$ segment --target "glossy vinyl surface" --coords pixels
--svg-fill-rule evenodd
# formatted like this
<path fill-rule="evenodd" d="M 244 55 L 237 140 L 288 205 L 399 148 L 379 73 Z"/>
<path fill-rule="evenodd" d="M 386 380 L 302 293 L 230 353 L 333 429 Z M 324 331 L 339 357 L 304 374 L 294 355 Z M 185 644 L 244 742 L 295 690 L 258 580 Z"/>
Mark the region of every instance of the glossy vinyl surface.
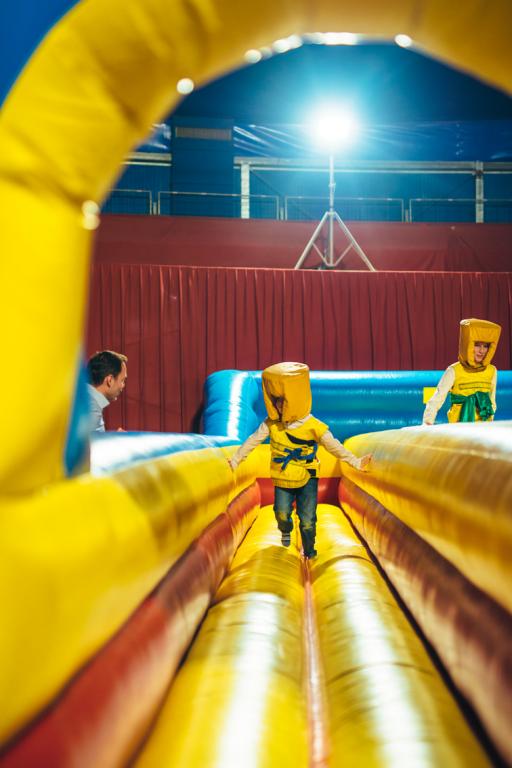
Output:
<path fill-rule="evenodd" d="M 354 472 L 351 467 L 346 466 L 345 475 L 427 541 L 463 573 L 466 577 L 510 612 L 512 608 L 511 570 L 512 530 L 512 422 L 439 425 L 360 436 L 349 441 L 347 447 L 356 452 L 373 452 L 372 470 L 364 474 Z"/>
<path fill-rule="evenodd" d="M 313 590 L 324 669 L 331 748 L 330 765 L 367 766 L 378 768 L 401 766 L 486 766 L 490 764 L 422 644 L 367 552 L 354 533 L 350 524 L 336 506 L 320 505 L 317 544 L 319 555 L 311 564 Z"/>

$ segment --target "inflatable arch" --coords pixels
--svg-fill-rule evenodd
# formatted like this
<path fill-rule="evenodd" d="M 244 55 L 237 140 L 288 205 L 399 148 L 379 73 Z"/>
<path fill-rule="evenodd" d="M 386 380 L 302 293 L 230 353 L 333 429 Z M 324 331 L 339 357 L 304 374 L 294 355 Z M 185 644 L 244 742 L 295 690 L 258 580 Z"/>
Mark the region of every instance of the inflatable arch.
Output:
<path fill-rule="evenodd" d="M 261 0 L 257 6 L 226 1 L 84 0 L 72 4 L 37 47 L 8 94 L 0 114 L 0 324 L 3 334 L 0 383 L 5 406 L 0 434 L 0 539 L 5 550 L 0 560 L 1 605 L 10 631 L 0 633 L 0 686 L 6 702 L 0 729 L 0 765 L 118 765 L 132 758 L 156 712 L 137 699 L 137 676 L 125 654 L 143 640 L 141 626 L 155 630 L 145 648 L 153 704 L 165 693 L 158 660 L 175 636 L 169 665 L 175 668 L 220 578 L 220 563 L 231 556 L 253 519 L 261 498 L 261 462 L 256 458 L 232 479 L 220 444 L 196 435 L 170 462 L 163 458 L 103 477 L 68 477 L 81 459 L 84 438 L 79 375 L 92 233 L 98 224 L 99 206 L 127 152 L 145 136 L 151 123 L 168 113 L 178 99 L 177 82 L 186 77 L 198 85 L 243 63 L 245 52 L 291 34 L 336 30 L 387 38 L 407 33 L 422 49 L 510 90 L 512 6 L 507 0 L 465 3 L 464 13 L 440 0 L 396 0 L 384 6 L 379 0 L 346 3 Z M 238 611 L 245 611 L 242 587 L 249 583 L 276 592 L 266 607 L 248 606 L 259 626 L 273 616 L 280 641 L 293 643 L 295 668 L 302 663 L 297 639 L 288 632 L 306 597 L 297 586 L 302 566 L 297 556 L 283 563 L 284 587 L 277 587 L 272 565 L 257 555 L 270 539 L 264 517 L 227 581 L 238 598 Z M 375 567 L 347 525 L 341 532 L 325 511 L 324 552 L 362 561 L 361 569 L 341 565 L 315 603 L 328 616 L 342 611 L 346 628 L 352 627 L 362 588 L 374 580 Z M 300 681 L 285 669 L 286 691 L 274 674 L 271 648 L 266 666 L 276 723 L 283 695 L 299 734 L 294 744 L 265 731 L 259 743 L 259 765 L 304 765 Z M 441 744 L 436 755 L 440 765 L 487 765 L 487 759 L 442 690 L 436 696 L 459 745 L 457 756 Z M 395 505 L 401 488 L 375 494 L 375 504 L 359 493 L 352 475 L 339 495 L 370 530 L 376 505 Z M 510 622 L 509 605 L 492 590 L 487 611 L 501 648 Z M 343 730 L 339 748 L 351 764 L 377 764 L 370 741 L 365 756 L 358 752 L 357 732 Z M 94 724 L 97 701 L 105 702 L 109 734 L 101 724 L 84 734 L 71 725 L 86 700 Z M 512 759 L 507 729 L 508 714 L 504 707 L 497 718 L 490 711 L 486 725 L 504 755 Z M 417 644 L 398 641 L 422 671 L 406 683 L 412 689 L 435 672 Z M 486 458 L 499 455 L 499 490 L 507 489 L 508 452 L 503 438 L 486 447 Z M 454 546 L 442 553 L 466 564 L 470 575 L 476 561 L 480 577 L 486 567 Z M 396 570 L 400 557 L 375 525 L 373 535 Z M 223 677 L 220 687 L 216 668 L 211 669 L 211 689 L 230 688 L 236 705 L 237 681 Z M 108 700 L 103 684 L 108 669 L 122 680 L 117 694 Z M 396 476 L 415 441 L 414 434 L 396 450 Z M 164 766 L 158 742 L 140 764 Z M 429 700 L 424 706 L 425 720 L 442 730 L 444 720 L 431 712 Z M 507 663 L 494 670 L 502 707 L 507 682 L 499 673 Z M 377 713 L 374 718 L 375 734 L 394 726 Z M 91 677 L 82 682 L 77 672 L 92 657 Z M 259 581 L 247 573 L 246 563 L 257 558 Z M 419 488 L 424 471 L 420 459 L 412 474 Z M 176 582 L 185 586 L 187 602 L 174 597 Z M 429 559 L 424 541 L 416 541 L 418 557 Z M 179 722 L 180 704 L 170 704 L 170 719 Z M 497 573 L 506 570 L 506 555 L 500 550 Z M 39 723 L 37 716 L 57 697 L 57 703 Z M 380 450 L 381 438 L 360 443 Z M 199 661 L 209 641 L 203 641 L 193 661 Z M 336 602 L 323 604 L 323 595 L 336 593 Z M 340 642 L 335 633 L 324 641 L 332 647 Z M 146 457 L 154 457 L 161 448 L 150 446 Z M 498 532 L 508 542 L 508 522 Z M 223 765 L 241 765 L 234 754 Z M 487 497 L 478 512 L 485 521 Z M 164 579 L 172 568 L 172 591 Z M 431 534 L 432 542 L 440 535 L 441 523 Z M 194 681 L 184 680 L 184 697 Z M 124 636 L 127 617 L 135 622 Z M 63 704 L 66 728 L 59 727 Z M 480 436 L 471 434 L 477 452 Z M 347 599 L 347 578 L 354 594 Z M 500 510 L 509 497 L 502 492 Z M 240 713 L 241 729 L 248 715 Z M 411 525 L 414 509 L 406 510 Z M 66 686 L 75 674 L 76 686 Z M 418 764 L 425 758 L 419 746 Z"/>

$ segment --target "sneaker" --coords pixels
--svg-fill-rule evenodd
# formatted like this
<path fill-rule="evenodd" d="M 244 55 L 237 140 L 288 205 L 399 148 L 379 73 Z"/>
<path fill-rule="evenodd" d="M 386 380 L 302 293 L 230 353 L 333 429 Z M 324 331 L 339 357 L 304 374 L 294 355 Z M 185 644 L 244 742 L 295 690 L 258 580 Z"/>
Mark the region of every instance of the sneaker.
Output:
<path fill-rule="evenodd" d="M 282 532 L 281 535 L 281 542 L 284 547 L 289 547 L 291 543 L 291 533 L 289 532 Z"/>
<path fill-rule="evenodd" d="M 304 553 L 304 557 L 308 560 L 310 560 L 316 558 L 318 553 L 317 554 L 317 550 L 313 549 L 310 553 Z"/>

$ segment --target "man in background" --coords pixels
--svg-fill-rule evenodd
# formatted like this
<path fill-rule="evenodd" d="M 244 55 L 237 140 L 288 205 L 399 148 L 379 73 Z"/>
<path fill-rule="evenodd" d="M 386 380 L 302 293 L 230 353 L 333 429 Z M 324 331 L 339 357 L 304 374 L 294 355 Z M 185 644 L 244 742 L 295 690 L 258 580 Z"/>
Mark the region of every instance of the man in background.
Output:
<path fill-rule="evenodd" d="M 127 357 L 122 354 L 108 350 L 104 350 L 97 353 L 88 360 L 87 369 L 89 381 L 88 388 L 91 415 L 90 426 L 90 432 L 105 432 L 103 413 L 104 408 L 117 399 L 125 388 L 127 377 Z"/>

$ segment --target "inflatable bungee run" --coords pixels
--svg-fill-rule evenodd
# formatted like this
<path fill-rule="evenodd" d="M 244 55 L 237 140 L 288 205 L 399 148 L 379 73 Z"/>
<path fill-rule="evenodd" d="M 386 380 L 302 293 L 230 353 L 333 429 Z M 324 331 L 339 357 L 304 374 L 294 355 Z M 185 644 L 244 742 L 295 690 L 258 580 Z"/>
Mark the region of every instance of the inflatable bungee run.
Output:
<path fill-rule="evenodd" d="M 387 37 L 403 32 L 429 52 L 510 91 L 512 5 L 506 0 L 467 4 L 463 12 L 439 2 L 259 2 L 257 15 L 250 3 L 143 0 L 84 0 L 57 5 L 24 58 L 0 111 L 0 326 L 2 330 L 1 383 L 4 407 L 0 437 L 0 694 L 0 767 L 163 766 L 477 766 L 512 762 L 511 661 L 512 423 L 411 426 L 406 417 L 389 420 L 389 395 L 401 391 L 401 406 L 421 415 L 423 386 L 434 386 L 437 375 L 381 374 L 372 380 L 384 390 L 364 422 L 353 419 L 351 432 L 335 429 L 337 410 L 326 406 L 326 421 L 355 454 L 373 453 L 371 472 L 361 474 L 322 451 L 317 559 L 305 562 L 298 537 L 288 550 L 281 546 L 270 506 L 269 448 L 263 444 L 232 474 L 227 460 L 258 417 L 256 373 L 224 373 L 208 401 L 204 435 L 108 434 L 92 444 L 88 469 L 87 409 L 81 364 L 92 233 L 98 224 L 99 207 L 125 155 L 178 100 L 176 85 L 183 77 L 199 84 L 242 64 L 245 52 L 291 34 L 336 30 Z M 315 415 L 340 391 L 357 385 L 357 376 L 319 374 L 318 392 L 312 375 Z M 223 424 L 207 421 L 222 412 Z"/>

